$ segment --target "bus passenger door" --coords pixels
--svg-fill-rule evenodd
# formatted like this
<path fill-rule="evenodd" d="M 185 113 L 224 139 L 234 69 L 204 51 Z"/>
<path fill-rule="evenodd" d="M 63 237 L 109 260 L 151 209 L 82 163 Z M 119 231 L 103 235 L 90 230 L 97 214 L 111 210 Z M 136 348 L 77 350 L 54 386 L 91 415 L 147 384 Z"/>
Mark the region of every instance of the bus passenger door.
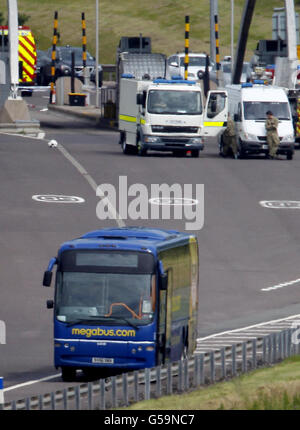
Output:
<path fill-rule="evenodd" d="M 171 326 L 171 299 L 170 294 L 171 290 L 170 285 L 172 282 L 172 271 L 168 269 L 168 281 L 165 289 L 160 288 L 159 293 L 159 314 L 158 331 L 157 335 L 158 339 L 158 349 L 157 360 L 158 364 L 162 364 L 169 361 L 170 352 L 171 348 L 170 342 Z"/>
<path fill-rule="evenodd" d="M 207 98 L 206 105 L 204 113 L 204 137 L 216 137 L 222 132 L 223 132 L 227 125 L 228 111 L 228 98 L 227 91 L 222 90 L 214 90 L 209 92 Z"/>

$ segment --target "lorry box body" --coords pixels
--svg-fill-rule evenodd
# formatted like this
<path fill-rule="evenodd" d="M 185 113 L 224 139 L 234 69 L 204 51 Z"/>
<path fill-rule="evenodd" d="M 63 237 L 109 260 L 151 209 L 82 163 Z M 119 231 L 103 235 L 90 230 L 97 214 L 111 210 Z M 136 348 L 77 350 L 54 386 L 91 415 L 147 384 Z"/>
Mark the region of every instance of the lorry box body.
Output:
<path fill-rule="evenodd" d="M 294 150 L 294 133 L 292 117 L 288 98 L 284 88 L 258 83 L 248 83 L 239 85 L 229 85 L 225 87 L 228 95 L 228 110 L 236 124 L 237 139 L 238 149 L 240 157 L 252 154 L 268 154 L 268 146 L 266 136 L 265 122 L 267 117 L 266 112 L 270 110 L 279 121 L 278 132 L 280 143 L 278 154 L 286 155 L 290 160 L 293 156 Z"/>

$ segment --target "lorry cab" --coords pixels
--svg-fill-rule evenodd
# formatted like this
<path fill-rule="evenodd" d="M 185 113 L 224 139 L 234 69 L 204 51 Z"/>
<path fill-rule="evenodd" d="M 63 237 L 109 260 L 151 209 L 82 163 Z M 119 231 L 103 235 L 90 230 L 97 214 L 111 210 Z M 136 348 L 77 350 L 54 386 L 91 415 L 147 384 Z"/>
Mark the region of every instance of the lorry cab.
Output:
<path fill-rule="evenodd" d="M 176 155 L 184 155 L 190 150 L 192 157 L 198 157 L 200 151 L 204 149 L 205 138 L 217 136 L 226 124 L 227 116 L 227 99 L 225 91 L 211 91 L 207 100 L 206 107 L 204 107 L 202 90 L 200 84 L 193 81 L 185 81 L 180 76 L 170 80 L 162 79 L 151 80 L 147 79 L 137 80 L 127 75 L 120 80 L 119 121 L 120 143 L 125 154 L 136 152 L 140 155 L 145 155 L 149 150 L 160 151 L 171 151 Z"/>

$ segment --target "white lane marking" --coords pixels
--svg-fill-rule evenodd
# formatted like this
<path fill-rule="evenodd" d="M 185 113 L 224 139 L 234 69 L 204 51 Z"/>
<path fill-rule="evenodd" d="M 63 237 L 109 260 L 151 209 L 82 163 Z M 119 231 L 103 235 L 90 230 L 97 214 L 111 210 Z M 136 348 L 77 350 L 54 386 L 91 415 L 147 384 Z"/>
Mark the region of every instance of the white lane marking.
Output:
<path fill-rule="evenodd" d="M 61 372 L 60 374 L 58 374 L 42 378 L 30 381 L 29 381 L 5 388 L 4 389 L 3 391 L 5 392 L 9 391 L 26 386 L 35 384 L 35 383 L 47 381 L 61 376 Z"/>
<path fill-rule="evenodd" d="M 262 207 L 274 209 L 300 209 L 300 201 L 277 200 L 276 200 L 272 201 L 261 201 L 259 202 Z"/>
<path fill-rule="evenodd" d="M 198 338 L 197 341 L 198 342 L 208 339 L 226 334 L 236 333 L 253 328 L 260 327 L 266 325 L 275 323 L 288 320 L 293 320 L 291 319 L 296 318 L 297 321 L 300 317 L 300 313 L 295 315 L 279 319 L 277 320 L 273 320 L 253 325 L 246 327 L 241 328 L 232 330 L 229 330 L 210 335 L 202 338 Z"/>
<path fill-rule="evenodd" d="M 293 285 L 300 282 L 300 278 L 292 281 L 291 281 L 275 285 L 276 286 L 273 286 L 261 289 L 261 291 L 270 291 L 282 288 L 288 286 Z"/>
<path fill-rule="evenodd" d="M 58 144 L 57 148 L 65 157 L 79 172 L 87 181 L 95 192 L 100 189 L 94 180 L 79 162 L 60 144 Z M 108 205 L 108 210 L 117 223 L 118 227 L 125 227 L 125 224 L 123 220 L 115 208 L 108 199 L 107 201 Z"/>

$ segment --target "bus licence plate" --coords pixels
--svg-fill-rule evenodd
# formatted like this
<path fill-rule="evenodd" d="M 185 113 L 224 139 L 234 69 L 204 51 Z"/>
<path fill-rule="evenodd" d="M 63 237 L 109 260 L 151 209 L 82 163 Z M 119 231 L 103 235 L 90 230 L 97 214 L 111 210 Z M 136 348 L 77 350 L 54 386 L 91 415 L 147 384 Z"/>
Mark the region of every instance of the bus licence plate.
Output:
<path fill-rule="evenodd" d="M 99 364 L 112 364 L 114 363 L 114 359 L 112 358 L 93 357 L 92 359 L 92 363 Z"/>

